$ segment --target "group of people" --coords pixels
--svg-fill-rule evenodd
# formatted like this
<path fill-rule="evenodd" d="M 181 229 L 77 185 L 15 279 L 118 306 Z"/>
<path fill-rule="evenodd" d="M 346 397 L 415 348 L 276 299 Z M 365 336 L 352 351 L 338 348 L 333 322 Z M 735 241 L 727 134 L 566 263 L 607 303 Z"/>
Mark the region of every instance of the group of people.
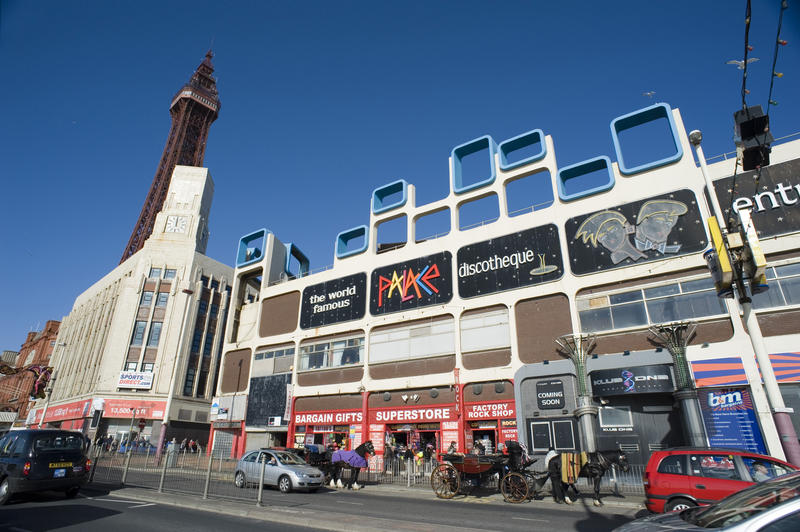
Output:
<path fill-rule="evenodd" d="M 199 446 L 195 440 L 191 439 L 184 438 L 180 443 L 179 450 L 182 452 L 189 452 L 194 453 L 198 452 Z"/>

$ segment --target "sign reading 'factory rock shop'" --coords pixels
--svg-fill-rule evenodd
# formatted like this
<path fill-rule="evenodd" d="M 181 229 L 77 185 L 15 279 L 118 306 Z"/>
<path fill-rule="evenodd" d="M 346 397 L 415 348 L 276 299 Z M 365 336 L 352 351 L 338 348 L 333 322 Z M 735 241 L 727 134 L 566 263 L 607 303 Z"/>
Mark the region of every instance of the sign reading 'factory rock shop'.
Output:
<path fill-rule="evenodd" d="M 569 219 L 566 224 L 571 270 L 577 275 L 618 268 L 699 252 L 708 246 L 704 224 L 699 212 L 696 197 L 692 191 L 684 189 L 656 197 L 629 203 L 612 208 Z"/>
<path fill-rule="evenodd" d="M 371 273 L 370 312 L 375 316 L 449 302 L 452 298 L 452 287 L 451 270 L 452 256 L 449 251 L 439 253 L 376 269 Z"/>
<path fill-rule="evenodd" d="M 563 267 L 559 242 L 558 231 L 555 225 L 550 224 L 468 245 L 459 249 L 457 255 L 458 266 L 457 270 L 459 295 L 466 298 L 543 283 L 560 278 L 563 272 Z"/>
<path fill-rule="evenodd" d="M 300 326 L 305 329 L 363 318 L 365 312 L 366 290 L 366 273 L 359 273 L 348 276 L 309 286 L 303 290 Z"/>

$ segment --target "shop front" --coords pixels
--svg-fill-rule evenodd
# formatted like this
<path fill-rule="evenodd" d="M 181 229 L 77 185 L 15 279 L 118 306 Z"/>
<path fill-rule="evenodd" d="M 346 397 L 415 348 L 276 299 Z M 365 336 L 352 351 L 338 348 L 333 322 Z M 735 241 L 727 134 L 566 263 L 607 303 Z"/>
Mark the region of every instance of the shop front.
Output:
<path fill-rule="evenodd" d="M 159 432 L 166 405 L 166 401 L 154 401 L 123 399 L 95 399 L 92 403 L 95 411 L 102 411 L 102 415 L 97 417 L 96 429 L 90 425 L 90 429 L 95 435 L 111 436 L 120 441 L 131 439 L 143 439 L 155 444 L 157 438 L 152 437 Z"/>
<path fill-rule="evenodd" d="M 29 415 L 28 421 L 32 428 L 58 428 L 70 430 L 83 430 L 86 419 L 90 414 L 90 410 L 92 402 L 91 398 L 83 400 L 57 405 L 49 404 L 44 408 L 40 408 L 32 411 L 34 415 Z"/>
<path fill-rule="evenodd" d="M 513 399 L 507 401 L 493 402 L 465 403 L 464 407 L 465 427 L 465 444 L 467 449 L 474 447 L 476 443 L 480 443 L 486 453 L 498 452 L 498 444 L 511 440 L 517 440 L 516 419 L 516 411 Z"/>
<path fill-rule="evenodd" d="M 383 453 L 387 444 L 392 446 L 393 454 L 402 454 L 408 451 L 415 452 L 423 451 L 427 448 L 442 452 L 446 451 L 451 442 L 458 444 L 458 422 L 456 414 L 455 405 L 437 405 L 435 406 L 417 406 L 398 408 L 385 408 L 370 410 L 369 415 L 370 438 L 375 446 L 377 452 Z"/>
<path fill-rule="evenodd" d="M 299 412 L 293 415 L 294 447 L 301 447 L 306 444 L 320 444 L 326 447 L 333 445 L 340 449 L 350 450 L 361 444 L 361 429 L 363 416 L 361 410 L 340 410 L 334 411 Z"/>
<path fill-rule="evenodd" d="M 652 451 L 685 444 L 680 417 L 680 410 L 676 407 L 673 395 L 674 387 L 670 364 L 636 365 L 608 369 L 596 370 L 589 373 L 594 398 L 600 405 L 596 424 L 597 446 L 598 450 L 618 449 L 625 452 L 631 464 L 645 465 Z"/>

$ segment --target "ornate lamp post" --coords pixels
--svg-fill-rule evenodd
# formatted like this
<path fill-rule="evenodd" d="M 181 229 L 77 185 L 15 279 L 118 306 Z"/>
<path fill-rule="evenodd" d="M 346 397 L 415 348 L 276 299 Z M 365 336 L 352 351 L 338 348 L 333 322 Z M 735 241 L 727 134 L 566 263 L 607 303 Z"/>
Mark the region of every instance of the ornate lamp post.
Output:
<path fill-rule="evenodd" d="M 563 353 L 570 358 L 573 363 L 578 383 L 578 406 L 574 412 L 574 416 L 578 419 L 584 439 L 584 449 L 588 452 L 596 452 L 596 441 L 594 427 L 594 419 L 598 413 L 598 407 L 592 404 L 592 399 L 587 386 L 587 371 L 586 364 L 587 358 L 596 344 L 596 336 L 592 334 L 569 334 L 558 337 L 555 341 Z"/>
<path fill-rule="evenodd" d="M 672 356 L 676 380 L 676 390 L 673 395 L 680 406 L 682 413 L 681 419 L 685 436 L 691 446 L 706 447 L 707 439 L 697 398 L 697 392 L 691 377 L 688 362 L 686 358 L 686 348 L 696 331 L 696 324 L 688 321 L 681 321 L 654 325 L 649 328 L 650 333 L 655 337 L 654 341 L 667 349 Z"/>

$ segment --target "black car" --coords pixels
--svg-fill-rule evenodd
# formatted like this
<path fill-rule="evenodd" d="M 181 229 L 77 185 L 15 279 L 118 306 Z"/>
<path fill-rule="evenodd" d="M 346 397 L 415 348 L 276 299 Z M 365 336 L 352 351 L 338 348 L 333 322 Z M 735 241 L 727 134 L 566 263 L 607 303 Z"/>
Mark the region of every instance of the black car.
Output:
<path fill-rule="evenodd" d="M 87 483 L 92 464 L 86 454 L 88 442 L 82 433 L 55 429 L 32 429 L 27 430 L 12 431 L 0 437 L 0 505 L 7 503 L 13 494 L 50 490 L 64 491 L 68 498 L 75 497 L 81 486 Z"/>

